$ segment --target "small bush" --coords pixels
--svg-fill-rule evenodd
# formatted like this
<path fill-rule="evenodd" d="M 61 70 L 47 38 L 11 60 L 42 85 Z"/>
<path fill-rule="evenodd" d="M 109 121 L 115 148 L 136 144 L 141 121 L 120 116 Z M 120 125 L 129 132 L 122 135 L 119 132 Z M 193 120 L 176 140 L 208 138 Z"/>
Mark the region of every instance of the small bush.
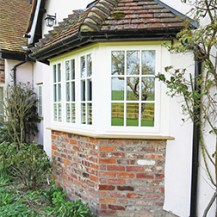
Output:
<path fill-rule="evenodd" d="M 54 188 L 49 191 L 48 195 L 50 194 L 51 198 L 50 196 L 52 206 L 48 208 L 48 211 L 49 215 L 53 215 L 57 217 L 92 217 L 94 216 L 91 211 L 87 205 L 88 204 L 83 204 L 82 201 L 78 200 L 76 201 L 72 201 L 68 200 L 67 196 L 65 192 L 63 192 L 62 188 L 59 187 L 54 185 Z"/>
<path fill-rule="evenodd" d="M 40 185 L 44 183 L 49 175 L 50 166 L 50 162 L 45 152 L 38 145 L 34 143 L 28 144 L 21 144 L 19 150 L 17 149 L 17 145 L 12 143 L 13 144 L 2 143 L 0 146 L 0 160 L 2 164 L 3 171 L 10 175 L 10 176 L 24 184 L 28 188 L 33 188 Z"/>

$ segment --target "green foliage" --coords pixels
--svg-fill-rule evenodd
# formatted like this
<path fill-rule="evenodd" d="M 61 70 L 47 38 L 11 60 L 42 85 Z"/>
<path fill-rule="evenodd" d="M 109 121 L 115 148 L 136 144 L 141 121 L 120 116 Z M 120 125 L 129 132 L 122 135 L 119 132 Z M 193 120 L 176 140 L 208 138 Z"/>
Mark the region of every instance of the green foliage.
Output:
<path fill-rule="evenodd" d="M 0 141 L 1 143 L 5 141 L 10 142 L 10 143 L 15 142 L 19 145 L 23 143 L 31 142 L 38 131 L 37 125 L 40 121 L 40 117 L 38 116 L 37 109 L 37 97 L 32 88 L 29 84 L 24 84 L 20 83 L 16 85 L 8 86 L 6 90 L 6 94 L 4 106 L 4 113 L 5 117 L 3 117 L 1 121 L 0 136 Z"/>
<path fill-rule="evenodd" d="M 4 172 L 5 172 L 15 179 L 23 183 L 27 188 L 33 188 L 42 184 L 45 182 L 50 169 L 50 162 L 46 154 L 38 145 L 34 143 L 28 144 L 21 144 L 19 150 L 16 144 L 12 143 L 13 144 L 2 143 L 0 146 L 0 162 L 2 162 L 2 168 Z"/>
<path fill-rule="evenodd" d="M 62 188 L 54 186 L 54 188 L 49 191 L 51 200 L 52 206 L 47 209 L 49 214 L 50 215 L 54 215 L 57 217 L 93 217 L 93 215 L 87 205 L 82 203 L 80 200 L 75 201 L 71 201 L 67 199 L 67 196 L 65 192 L 63 192 Z"/>
<path fill-rule="evenodd" d="M 11 185 L 4 187 L 0 187 L 0 216 L 11 217 L 56 217 L 93 217 L 93 216 L 89 208 L 80 201 L 70 201 L 67 197 L 62 188 L 54 184 L 50 185 L 46 184 L 40 188 L 26 191 L 26 189 L 22 187 L 22 185 L 15 183 L 11 183 Z"/>
<path fill-rule="evenodd" d="M 175 69 L 171 66 L 166 67 L 165 70 L 170 75 L 158 74 L 158 79 L 166 84 L 169 90 L 168 93 L 171 96 L 181 95 L 184 99 L 182 106 L 184 112 L 190 116 L 190 117 L 197 125 L 200 129 L 200 144 L 205 167 L 209 180 L 216 190 L 217 184 L 217 143 L 214 143 L 214 153 L 210 153 L 210 144 L 206 144 L 205 136 L 209 133 L 213 134 L 217 139 L 217 69 L 217 18 L 216 1 L 210 0 L 196 0 L 192 2 L 191 0 L 182 0 L 183 3 L 192 4 L 192 8 L 189 13 L 191 14 L 198 23 L 205 18 L 207 24 L 199 25 L 197 29 L 191 27 L 189 22 L 185 22 L 185 28 L 178 33 L 177 38 L 179 43 L 175 43 L 171 45 L 167 44 L 166 45 L 169 51 L 177 53 L 189 52 L 190 51 L 194 53 L 194 56 L 197 66 L 202 65 L 202 72 L 198 74 L 194 74 L 194 72 L 190 72 L 187 74 L 185 69 Z M 203 215 L 205 217 L 207 214 L 214 200 L 211 200 Z M 217 197 L 216 191 L 213 198 Z"/>

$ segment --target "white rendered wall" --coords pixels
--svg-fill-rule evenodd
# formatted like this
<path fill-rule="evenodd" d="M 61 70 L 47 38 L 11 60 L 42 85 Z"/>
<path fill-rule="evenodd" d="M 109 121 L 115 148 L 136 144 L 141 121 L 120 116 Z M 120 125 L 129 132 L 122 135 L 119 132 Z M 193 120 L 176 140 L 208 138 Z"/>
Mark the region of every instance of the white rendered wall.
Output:
<path fill-rule="evenodd" d="M 62 22 L 64 18 L 67 18 L 69 14 L 73 14 L 73 10 L 80 9 L 85 9 L 88 4 L 94 0 L 84 0 L 80 1 L 70 0 L 62 0 L 61 2 L 58 0 L 47 0 L 46 3 L 46 9 L 45 18 L 47 14 L 51 15 L 55 15 L 56 12 L 56 16 L 57 20 L 56 25 L 58 25 L 58 22 Z M 51 31 L 53 27 L 48 27 L 44 25 L 43 26 L 43 34 L 47 33 L 50 29 Z"/>
<path fill-rule="evenodd" d="M 189 217 L 190 199 L 191 178 L 192 152 L 192 124 L 190 120 L 183 122 L 182 119 L 187 117 L 183 115 L 181 107 L 181 103 L 183 103 L 183 97 L 178 97 L 170 98 L 170 97 L 168 107 L 170 115 L 169 119 L 170 127 L 170 136 L 173 136 L 176 140 L 167 142 L 166 158 L 165 173 L 165 199 L 164 210 L 170 211 L 179 216 L 184 217 Z M 188 67 L 188 72 L 194 72 L 193 55 L 189 53 L 190 54 L 182 54 L 176 55 L 172 53 L 170 57 L 166 56 L 164 63 L 169 65 L 168 66 L 172 65 L 176 68 L 181 68 Z"/>

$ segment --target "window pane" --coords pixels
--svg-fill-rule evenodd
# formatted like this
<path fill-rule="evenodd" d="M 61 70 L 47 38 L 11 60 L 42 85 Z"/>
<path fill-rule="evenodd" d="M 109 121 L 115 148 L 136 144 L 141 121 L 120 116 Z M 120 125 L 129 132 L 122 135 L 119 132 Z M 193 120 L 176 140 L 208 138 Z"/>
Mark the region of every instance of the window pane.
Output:
<path fill-rule="evenodd" d="M 81 113 L 82 117 L 81 115 L 81 120 L 82 124 L 86 124 L 86 105 L 87 104 L 83 103 L 81 105 Z"/>
<path fill-rule="evenodd" d="M 155 74 L 155 51 L 142 51 L 142 73 L 143 75 L 150 74 Z"/>
<path fill-rule="evenodd" d="M 112 100 L 124 100 L 124 78 L 122 77 L 114 77 L 116 78 L 112 78 Z"/>
<path fill-rule="evenodd" d="M 87 81 L 87 99 L 88 101 L 92 101 L 92 81 L 93 80 L 89 79 Z"/>
<path fill-rule="evenodd" d="M 85 81 L 81 81 L 81 101 L 85 101 L 86 97 L 85 96 L 85 88 L 86 90 L 85 85 Z"/>
<path fill-rule="evenodd" d="M 88 103 L 87 106 L 87 124 L 92 124 L 92 103 Z"/>
<path fill-rule="evenodd" d="M 132 78 L 127 78 L 127 100 L 139 100 L 139 79 L 140 81 L 139 77 L 130 77 Z"/>
<path fill-rule="evenodd" d="M 54 114 L 54 121 L 57 121 L 57 106 L 58 105 L 54 104 L 54 112 L 53 110 Z"/>
<path fill-rule="evenodd" d="M 70 115 L 70 105 L 68 102 L 66 105 L 66 121 L 69 122 L 70 122 L 70 118 L 71 120 Z"/>
<path fill-rule="evenodd" d="M 75 101 L 75 82 L 72 82 L 71 85 L 71 101 Z"/>
<path fill-rule="evenodd" d="M 137 103 L 128 103 L 127 106 L 127 118 L 126 125 L 129 126 L 138 126 L 139 124 L 138 120 L 139 114 L 139 104 Z"/>
<path fill-rule="evenodd" d="M 54 88 L 54 102 L 57 102 L 57 85 L 55 83 Z"/>
<path fill-rule="evenodd" d="M 142 78 L 142 100 L 145 101 L 151 101 L 155 100 L 155 81 L 154 77 L 145 77 L 147 78 Z"/>
<path fill-rule="evenodd" d="M 82 79 L 83 78 L 84 78 L 86 74 L 86 71 L 85 66 L 86 68 L 85 60 L 85 56 L 82 56 L 80 60 L 81 60 L 81 61 L 80 65 L 81 63 L 80 69 L 81 75 L 80 73 Z"/>
<path fill-rule="evenodd" d="M 113 51 L 112 54 L 112 75 L 124 75 L 125 63 L 124 56 L 125 58 L 125 52 L 123 51 Z"/>
<path fill-rule="evenodd" d="M 61 99 L 61 84 L 58 84 L 58 100 L 60 103 Z"/>
<path fill-rule="evenodd" d="M 72 123 L 75 123 L 75 114 L 76 116 L 75 111 L 75 105 L 73 102 L 71 105 L 71 111 Z"/>
<path fill-rule="evenodd" d="M 66 79 L 67 81 L 70 80 L 70 72 L 69 61 L 66 61 L 65 66 L 66 75 Z"/>
<path fill-rule="evenodd" d="M 56 77 L 56 65 L 54 65 L 53 68 L 53 80 L 55 84 L 57 80 Z"/>
<path fill-rule="evenodd" d="M 75 59 L 71 60 L 71 80 L 74 80 L 75 78 L 75 60 L 73 60 Z"/>
<path fill-rule="evenodd" d="M 154 111 L 155 105 L 152 103 L 148 104 L 150 103 L 142 103 L 141 108 L 141 126 L 154 126 Z"/>
<path fill-rule="evenodd" d="M 127 74 L 130 75 L 138 75 L 140 70 L 139 52 L 140 51 L 127 51 Z"/>
<path fill-rule="evenodd" d="M 124 126 L 124 103 L 112 103 L 112 126 Z"/>
<path fill-rule="evenodd" d="M 58 82 L 61 82 L 61 64 L 58 64 Z"/>
<path fill-rule="evenodd" d="M 61 104 L 58 104 L 58 121 L 62 121 L 62 109 Z"/>
<path fill-rule="evenodd" d="M 87 75 L 89 78 L 92 74 L 92 59 L 90 54 L 88 55 L 87 56 Z"/>
<path fill-rule="evenodd" d="M 70 83 L 66 83 L 66 101 L 70 101 Z"/>

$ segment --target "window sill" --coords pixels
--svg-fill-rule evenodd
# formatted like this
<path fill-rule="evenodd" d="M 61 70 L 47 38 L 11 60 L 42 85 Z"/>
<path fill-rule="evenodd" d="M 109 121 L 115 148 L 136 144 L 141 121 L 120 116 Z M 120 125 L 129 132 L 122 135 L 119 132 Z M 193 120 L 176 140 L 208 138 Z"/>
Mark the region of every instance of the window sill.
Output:
<path fill-rule="evenodd" d="M 90 137 L 98 139 L 136 139 L 141 140 L 139 139 L 146 140 L 175 140 L 175 138 L 170 136 L 152 135 L 140 135 L 118 134 L 98 134 L 91 132 L 71 130 L 56 128 L 58 127 L 55 127 L 51 128 L 47 128 L 48 130 L 61 132 L 66 133 L 75 134 L 77 135 Z"/>

